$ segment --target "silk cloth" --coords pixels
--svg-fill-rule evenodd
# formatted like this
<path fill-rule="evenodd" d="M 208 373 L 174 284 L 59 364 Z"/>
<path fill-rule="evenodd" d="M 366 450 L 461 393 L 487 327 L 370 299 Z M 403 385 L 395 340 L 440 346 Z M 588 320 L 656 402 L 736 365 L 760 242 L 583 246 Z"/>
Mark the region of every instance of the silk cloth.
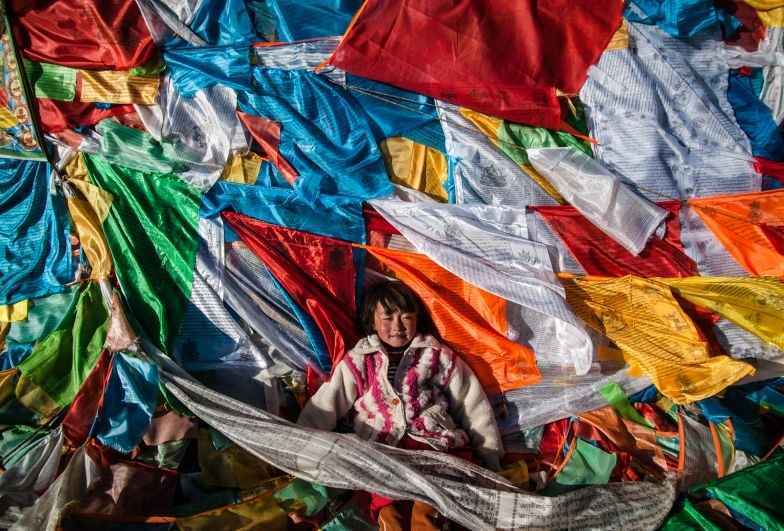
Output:
<path fill-rule="evenodd" d="M 439 205 L 386 200 L 374 200 L 370 203 L 419 251 L 456 276 L 510 302 L 509 312 L 518 311 L 522 320 L 536 332 L 525 338 L 533 347 L 538 359 L 573 366 L 578 375 L 587 372 L 593 359 L 593 345 L 584 328 L 565 303 L 563 288 L 555 279 L 548 247 L 529 240 L 524 216 L 508 208 L 479 205 Z"/>
<path fill-rule="evenodd" d="M 555 186 L 561 196 L 570 203 L 590 221 L 631 253 L 637 256 L 644 249 L 648 241 L 667 215 L 666 211 L 638 195 L 616 175 L 594 159 L 569 147 L 563 148 L 551 148 L 529 149 L 526 154 L 534 168 Z"/>
<path fill-rule="evenodd" d="M 99 357 L 108 330 L 108 316 L 100 290 L 96 283 L 88 283 L 81 289 L 75 304 L 71 306 L 55 330 L 36 344 L 31 353 L 19 366 L 21 377 L 16 387 L 16 396 L 21 403 L 46 417 L 67 406 L 72 400 Z"/>
<path fill-rule="evenodd" d="M 280 153 L 291 164 L 298 174 L 294 187 L 306 201 L 315 201 L 321 193 L 350 196 L 365 199 L 391 195 L 392 188 L 387 175 L 382 155 L 368 117 L 345 90 L 330 83 L 321 77 L 306 71 L 253 68 L 255 91 L 239 94 L 239 109 L 246 113 L 268 118 L 281 124 Z"/>
<path fill-rule="evenodd" d="M 8 9 L 15 19 L 14 32 L 17 45 L 27 59 L 78 68 L 120 70 L 125 70 L 144 64 L 157 53 L 156 47 L 134 0 L 31 0 L 13 0 L 8 2 Z"/>
<path fill-rule="evenodd" d="M 75 264 L 71 254 L 70 238 L 71 226 L 60 190 L 54 187 L 51 177 L 51 168 L 47 163 L 1 158 L 0 163 L 0 262 L 0 304 L 8 304 L 64 291 L 64 285 L 74 280 Z"/>
<path fill-rule="evenodd" d="M 441 267 L 424 255 L 378 248 L 368 248 L 369 253 L 392 271 L 397 278 L 409 286 L 424 303 L 439 334 L 461 357 L 473 371 L 488 394 L 494 394 L 534 383 L 540 379 L 532 349 L 509 339 L 506 301 L 467 282 Z"/>
<path fill-rule="evenodd" d="M 106 447 L 128 454 L 139 444 L 152 419 L 153 414 L 158 402 L 158 367 L 153 363 L 134 356 L 118 352 L 114 357 L 112 374 L 107 383 L 100 411 L 96 418 L 93 430 L 96 437 Z"/>
<path fill-rule="evenodd" d="M 308 204 L 292 188 L 240 185 L 219 180 L 204 196 L 200 216 L 210 218 L 218 215 L 225 210 L 230 210 L 271 224 L 343 240 L 361 243 L 366 241 L 365 222 L 362 213 L 362 201 L 358 198 L 335 195 L 321 194 L 315 205 Z"/>
<path fill-rule="evenodd" d="M 577 209 L 571 206 L 555 206 L 533 207 L 532 211 L 541 216 L 546 224 L 574 258 L 585 273 L 597 276 L 617 277 L 629 274 L 645 277 L 661 276 L 674 277 L 687 277 L 697 275 L 697 265 L 684 251 L 680 238 L 681 231 L 680 222 L 681 203 L 673 201 L 657 203 L 666 213 L 664 238 L 653 237 L 638 256 L 633 255 L 579 213 Z M 540 230 L 537 235 L 539 240 L 543 240 Z M 578 273 L 582 271 L 569 270 Z"/>
<path fill-rule="evenodd" d="M 630 23 L 629 30 L 633 48 L 605 52 L 597 65 L 590 69 L 588 78 L 579 95 L 585 106 L 589 130 L 598 143 L 593 146 L 597 159 L 635 186 L 639 192 L 652 201 L 683 199 L 726 193 L 756 191 L 760 189 L 762 177 L 753 170 L 750 143 L 737 123 L 727 97 L 727 62 L 721 51 L 723 44 L 712 39 L 681 40 L 670 37 L 656 27 Z M 685 208 L 683 215 L 682 238 L 687 254 L 697 263 L 700 274 L 733 276 L 742 272 L 721 245 L 711 245 L 708 233 L 698 217 Z"/>
<path fill-rule="evenodd" d="M 353 16 L 362 4 L 362 0 L 269 0 L 266 4 L 269 11 L 274 20 L 276 40 L 288 42 L 343 34 L 347 28 Z"/>
<path fill-rule="evenodd" d="M 692 321 L 679 305 L 668 286 L 653 280 L 628 276 L 617 279 L 603 280 L 573 279 L 565 283 L 567 300 L 577 314 L 591 327 L 608 337 L 623 351 L 626 361 L 650 377 L 661 393 L 677 403 L 690 403 L 713 395 L 755 371 L 752 366 L 725 356 L 711 356 L 708 345 Z"/>
<path fill-rule="evenodd" d="M 271 225 L 231 212 L 224 212 L 223 217 L 240 236 L 245 244 L 261 259 L 295 302 L 301 308 L 314 320 L 326 345 L 330 360 L 319 360 L 319 369 L 327 372 L 338 363 L 359 338 L 354 321 L 356 312 L 356 271 L 354 265 L 351 246 L 343 242 Z"/>
<path fill-rule="evenodd" d="M 112 164 L 102 157 L 86 155 L 85 161 L 90 181 L 113 196 L 112 206 L 103 224 L 103 228 L 112 256 L 116 275 L 132 315 L 139 323 L 141 332 L 148 335 L 155 344 L 168 351 L 171 340 L 179 327 L 186 304 L 190 296 L 198 245 L 197 230 L 201 193 L 172 173 L 147 173 Z"/>
<path fill-rule="evenodd" d="M 395 184 L 404 186 L 422 192 L 439 201 L 448 202 L 448 193 L 445 186 L 449 176 L 448 162 L 444 154 L 433 148 L 404 137 L 391 137 L 386 139 L 379 145 L 383 154 L 390 180 Z"/>
<path fill-rule="evenodd" d="M 364 3 L 329 63 L 350 73 L 387 83 L 514 121 L 556 129 L 560 127 L 561 115 L 555 89 L 575 94 L 583 84 L 588 67 L 597 60 L 621 23 L 622 2 L 613 1 L 597 12 L 588 2 L 488 2 L 484 0 L 462 0 L 458 3 L 437 1 L 407 0 L 394 5 L 372 0 Z M 512 68 L 498 69 L 496 64 L 516 65 Z"/>
<path fill-rule="evenodd" d="M 65 130 L 94 125 L 107 118 L 133 112 L 134 108 L 130 105 L 113 105 L 108 108 L 99 108 L 95 104 L 87 102 L 67 102 L 38 98 L 36 102 L 42 133 L 56 133 Z"/>
<path fill-rule="evenodd" d="M 216 86 L 198 91 L 187 97 L 177 89 L 171 77 L 167 75 L 162 80 L 158 103 L 154 106 L 134 106 L 148 132 L 157 141 L 168 141 L 175 145 L 177 150 L 189 154 L 189 166 L 180 174 L 182 178 L 200 189 L 207 190 L 219 179 L 231 153 L 248 151 L 248 143 L 245 132 L 236 115 L 237 97 L 232 89 Z"/>
<path fill-rule="evenodd" d="M 784 277 L 784 261 L 782 257 L 784 250 L 784 191 L 775 190 L 766 192 L 714 196 L 690 200 L 689 204 L 732 256 L 745 270 L 754 275 L 764 275 Z"/>

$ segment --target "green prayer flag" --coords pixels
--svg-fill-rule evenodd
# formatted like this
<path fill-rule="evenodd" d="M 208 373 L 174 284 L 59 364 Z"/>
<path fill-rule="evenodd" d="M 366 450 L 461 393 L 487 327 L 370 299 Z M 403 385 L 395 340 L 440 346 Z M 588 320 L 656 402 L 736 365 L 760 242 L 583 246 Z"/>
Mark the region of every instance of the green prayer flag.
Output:
<path fill-rule="evenodd" d="M 81 289 L 76 304 L 70 307 L 67 313 L 56 330 L 35 344 L 31 353 L 18 367 L 23 377 L 40 388 L 48 399 L 61 408 L 69 405 L 97 361 L 103 347 L 108 329 L 109 315 L 103 301 L 99 286 L 94 283 L 86 283 Z"/>
<path fill-rule="evenodd" d="M 675 512 L 671 513 L 661 527 L 661 531 L 688 531 L 692 530 L 697 531 L 721 531 L 721 527 L 717 525 L 700 512 L 687 498 L 681 509 Z"/>
<path fill-rule="evenodd" d="M 631 405 L 623 389 L 616 382 L 611 382 L 600 389 L 600 393 L 617 412 L 624 418 L 646 427 L 650 428 L 654 427 Z"/>
<path fill-rule="evenodd" d="M 584 141 L 577 138 L 566 132 L 551 130 L 504 121 L 497 133 L 498 137 L 498 148 L 519 165 L 529 164 L 526 149 L 556 147 L 572 147 L 592 157 L 593 153 L 589 145 Z"/>
<path fill-rule="evenodd" d="M 142 331 L 159 348 L 168 354 L 170 341 L 177 332 L 190 296 L 199 241 L 198 227 L 201 192 L 172 173 L 143 172 L 111 163 L 102 157 L 87 155 L 84 161 L 92 183 L 113 195 L 112 205 L 103 226 L 120 286 L 130 309 L 129 315 L 138 321 Z"/>
<path fill-rule="evenodd" d="M 572 456 L 558 475 L 555 481 L 561 485 L 603 485 L 608 483 L 613 470 L 617 462 L 616 454 L 608 453 L 577 437 L 575 449 Z"/>
<path fill-rule="evenodd" d="M 34 88 L 34 93 L 37 98 L 47 98 L 55 100 L 68 101 L 73 101 L 76 96 L 77 70 L 72 68 L 67 67 L 54 64 L 36 62 L 25 60 L 25 71 L 31 84 Z"/>
<path fill-rule="evenodd" d="M 75 285 L 66 288 L 64 292 L 54 294 L 44 297 L 31 300 L 29 306 L 27 320 L 12 323 L 6 339 L 19 343 L 33 343 L 54 331 L 62 321 L 64 316 L 68 314 L 71 307 L 76 303 L 79 287 Z"/>
<path fill-rule="evenodd" d="M 766 530 L 784 530 L 784 506 L 779 499 L 782 479 L 784 475 L 784 452 L 779 455 L 698 488 L 691 490 L 690 495 L 699 496 L 704 493 L 711 497 L 720 501 L 737 514 L 741 514 L 744 518 Z"/>
<path fill-rule="evenodd" d="M 184 157 L 185 154 L 172 143 L 166 140 L 158 141 L 148 133 L 134 128 L 125 126 L 111 119 L 104 119 L 96 125 L 96 130 L 101 136 L 101 155 L 111 163 L 146 172 L 169 173 L 184 171 L 193 160 Z"/>

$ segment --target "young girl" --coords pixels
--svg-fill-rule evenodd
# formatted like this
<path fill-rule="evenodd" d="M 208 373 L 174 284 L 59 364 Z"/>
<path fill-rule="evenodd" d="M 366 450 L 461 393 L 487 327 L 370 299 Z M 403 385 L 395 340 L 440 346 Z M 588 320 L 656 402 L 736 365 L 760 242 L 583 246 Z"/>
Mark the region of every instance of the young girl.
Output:
<path fill-rule="evenodd" d="M 374 285 L 366 292 L 361 315 L 366 334 L 335 368 L 330 380 L 317 391 L 303 409 L 298 421 L 299 425 L 331 431 L 345 415 L 352 413 L 354 432 L 361 438 L 410 449 L 432 449 L 457 453 L 471 445 L 487 467 L 497 470 L 503 449 L 493 410 L 476 376 L 463 360 L 433 336 L 420 333 L 427 328 L 426 317 L 416 296 L 403 283 L 392 281 Z M 373 495 L 372 509 L 386 509 L 393 501 Z M 413 519 L 418 517 L 415 503 Z M 416 528 L 426 528 L 421 521 Z"/>

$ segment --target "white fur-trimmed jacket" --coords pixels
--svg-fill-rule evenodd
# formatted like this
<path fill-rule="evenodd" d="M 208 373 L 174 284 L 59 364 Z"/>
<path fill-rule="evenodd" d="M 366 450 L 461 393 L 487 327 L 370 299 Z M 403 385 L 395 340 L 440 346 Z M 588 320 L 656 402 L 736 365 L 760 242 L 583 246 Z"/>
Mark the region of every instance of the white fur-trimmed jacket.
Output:
<path fill-rule="evenodd" d="M 492 408 L 476 376 L 466 363 L 449 348 L 432 336 L 419 335 L 414 338 L 402 357 L 394 378 L 394 388 L 387 377 L 389 359 L 378 336 L 374 335 L 361 339 L 337 366 L 328 382 L 322 385 L 306 405 L 297 421 L 300 425 L 329 431 L 334 430 L 338 421 L 354 409 L 354 431 L 360 438 L 396 445 L 406 434 L 441 451 L 470 444 L 489 466 L 496 468 L 504 450 Z"/>

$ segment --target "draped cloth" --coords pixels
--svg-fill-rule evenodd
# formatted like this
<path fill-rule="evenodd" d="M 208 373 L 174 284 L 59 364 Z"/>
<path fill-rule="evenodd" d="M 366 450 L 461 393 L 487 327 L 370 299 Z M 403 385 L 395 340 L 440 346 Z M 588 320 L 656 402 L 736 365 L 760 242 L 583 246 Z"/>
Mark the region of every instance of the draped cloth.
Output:
<path fill-rule="evenodd" d="M 593 356 L 593 345 L 584 328 L 566 304 L 562 287 L 555 278 L 548 247 L 528 239 L 525 216 L 513 209 L 480 205 L 443 205 L 384 200 L 374 200 L 370 203 L 419 251 L 453 274 L 480 288 L 509 301 L 509 313 L 518 312 L 521 318 L 532 331 L 532 336 L 528 340 L 535 350 L 538 360 L 574 367 L 575 372 L 582 374 L 589 370 Z"/>
<path fill-rule="evenodd" d="M 694 324 L 678 303 L 667 285 L 649 279 L 627 276 L 622 278 L 605 280 L 573 279 L 565 283 L 567 300 L 577 314 L 591 327 L 610 338 L 623 351 L 626 362 L 649 376 L 661 393 L 677 403 L 690 403 L 713 395 L 755 371 L 751 366 L 723 355 L 711 356 L 707 344 Z"/>
<path fill-rule="evenodd" d="M 767 192 L 725 195 L 691 199 L 689 204 L 737 262 L 747 271 L 754 275 L 766 275 L 784 277 L 784 191 L 777 190 Z"/>
<path fill-rule="evenodd" d="M 684 251 L 680 238 L 681 231 L 680 220 L 681 203 L 674 201 L 657 203 L 666 213 L 664 238 L 652 237 L 639 255 L 635 256 L 589 221 L 573 206 L 541 206 L 533 207 L 533 211 L 542 216 L 546 224 L 560 239 L 588 275 L 615 277 L 631 274 L 643 277 L 663 276 L 672 277 L 685 277 L 697 275 L 697 265 Z"/>
<path fill-rule="evenodd" d="M 90 182 L 113 196 L 112 205 L 103 223 L 103 228 L 111 253 L 116 275 L 132 315 L 139 323 L 142 331 L 163 349 L 168 350 L 170 342 L 179 327 L 191 290 L 198 245 L 197 228 L 201 193 L 172 173 L 144 172 L 112 164 L 102 157 L 84 155 Z"/>
<path fill-rule="evenodd" d="M 359 338 L 354 321 L 356 310 L 356 273 L 353 261 L 351 244 L 264 223 L 233 212 L 224 212 L 223 217 L 244 242 L 265 264 L 297 305 L 305 311 L 315 322 L 323 338 L 330 356 L 330 360 L 319 360 L 321 370 L 327 372 L 338 363 Z"/>
<path fill-rule="evenodd" d="M 583 84 L 589 66 L 597 61 L 621 23 L 622 2 L 613 0 L 597 11 L 588 1 L 564 2 L 461 0 L 457 2 L 441 0 L 407 0 L 395 3 L 368 0 L 359 11 L 329 63 L 351 73 L 445 100 L 509 120 L 556 129 L 562 121 L 555 88 L 567 93 L 576 93 Z M 509 67 L 498 68 L 499 63 Z"/>
<path fill-rule="evenodd" d="M 74 276 L 74 263 L 71 255 L 70 238 L 71 225 L 67 215 L 62 195 L 53 187 L 50 177 L 51 168 L 47 163 L 0 158 L 0 304 L 10 304 L 26 299 L 44 296 L 64 291 L 64 285 L 72 281 Z"/>
<path fill-rule="evenodd" d="M 32 60 L 80 68 L 97 69 L 125 70 L 144 64 L 158 52 L 135 0 L 12 0 L 8 4 L 9 11 L 13 16 L 16 41 L 24 56 Z"/>
<path fill-rule="evenodd" d="M 368 248 L 369 253 L 391 270 L 418 295 L 426 307 L 440 336 L 454 348 L 475 373 L 488 394 L 496 394 L 500 392 L 535 383 L 539 378 L 534 353 L 530 348 L 508 339 L 508 327 L 506 301 L 499 297 L 474 286 L 441 267 L 424 255 L 378 248 Z"/>

